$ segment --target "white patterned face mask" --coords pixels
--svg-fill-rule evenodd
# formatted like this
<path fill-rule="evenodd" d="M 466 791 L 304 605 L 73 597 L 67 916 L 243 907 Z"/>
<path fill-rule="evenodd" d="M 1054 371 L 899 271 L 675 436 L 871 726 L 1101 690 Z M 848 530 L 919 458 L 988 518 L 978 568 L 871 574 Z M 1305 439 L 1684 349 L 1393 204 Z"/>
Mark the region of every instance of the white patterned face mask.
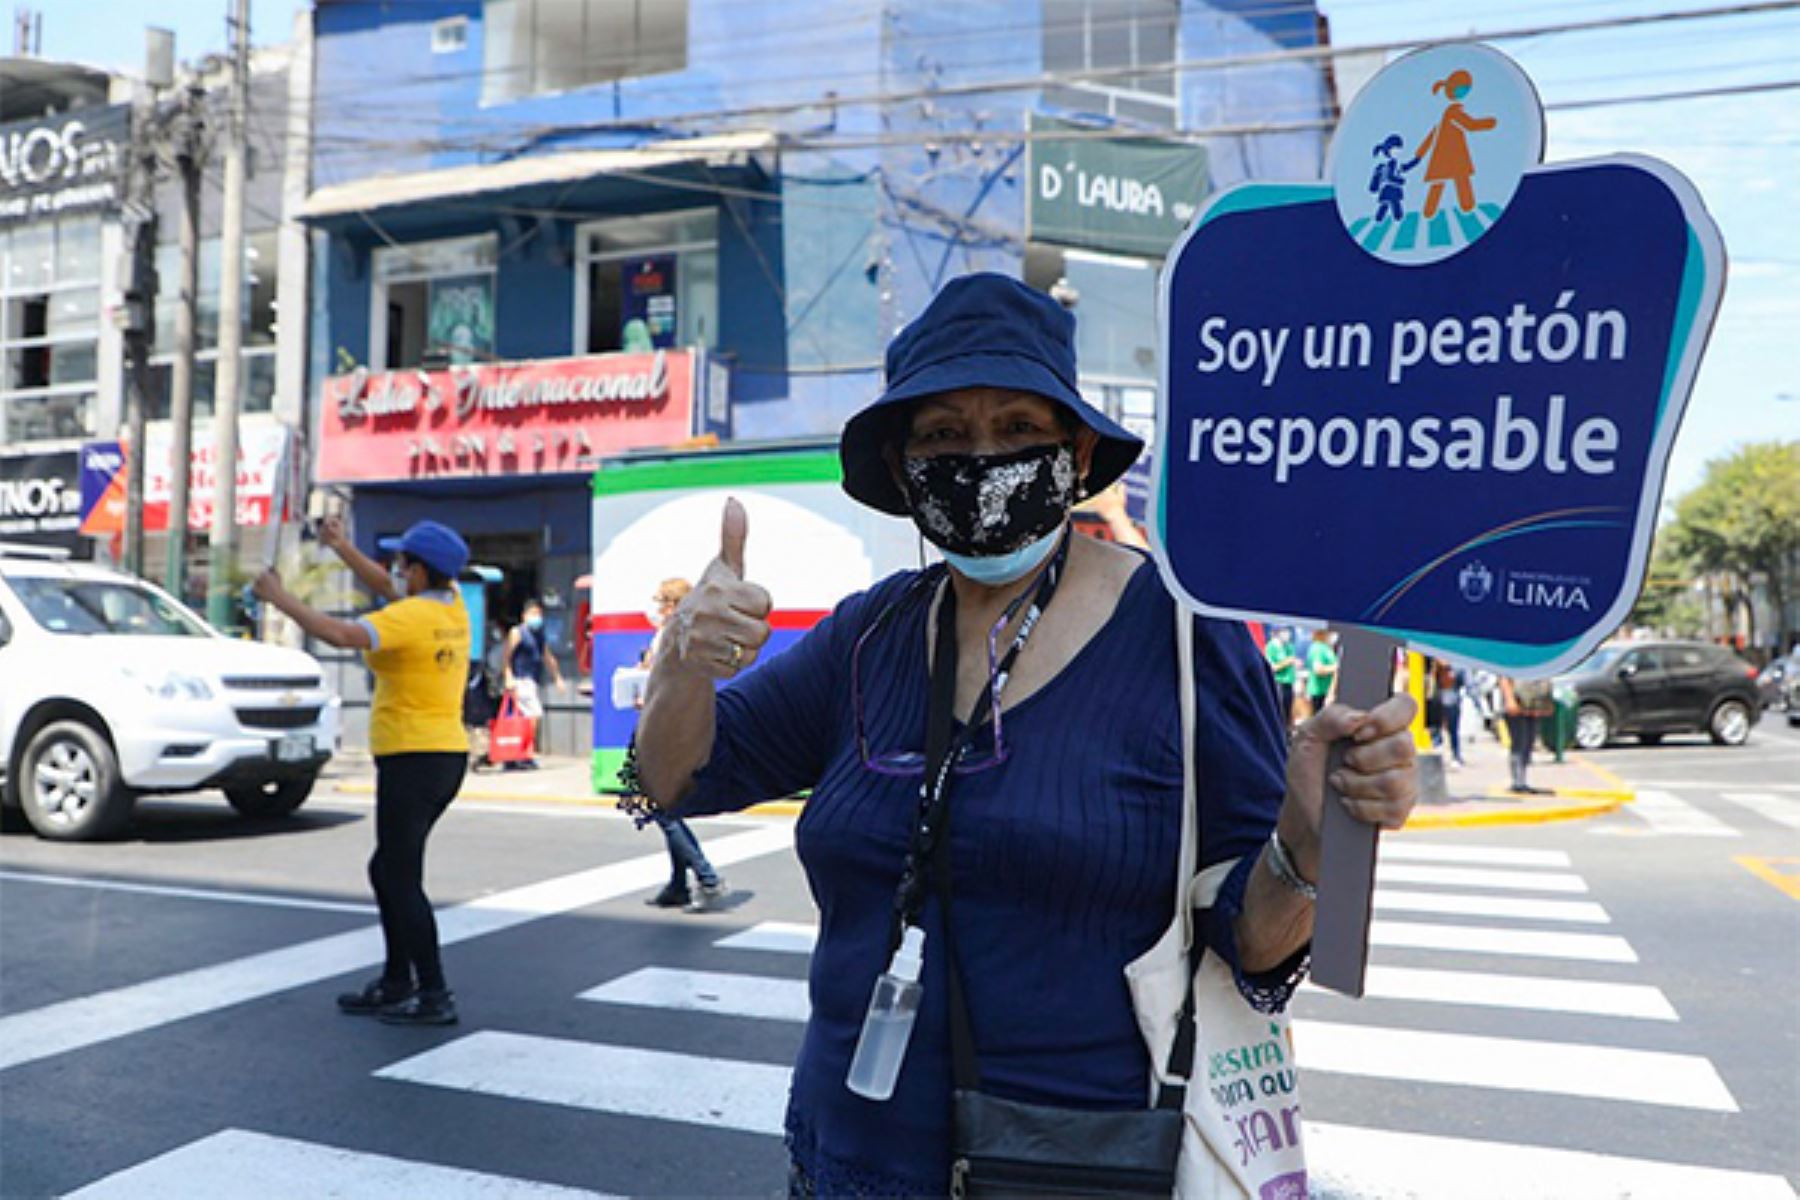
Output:
<path fill-rule="evenodd" d="M 1076 497 L 1076 470 L 1073 446 L 1066 443 L 1047 443 L 1020 451 L 997 455 L 950 454 L 906 457 L 902 462 L 902 481 L 913 520 L 924 536 L 946 554 L 986 559 L 1011 554 L 1044 538 L 1063 524 Z"/>

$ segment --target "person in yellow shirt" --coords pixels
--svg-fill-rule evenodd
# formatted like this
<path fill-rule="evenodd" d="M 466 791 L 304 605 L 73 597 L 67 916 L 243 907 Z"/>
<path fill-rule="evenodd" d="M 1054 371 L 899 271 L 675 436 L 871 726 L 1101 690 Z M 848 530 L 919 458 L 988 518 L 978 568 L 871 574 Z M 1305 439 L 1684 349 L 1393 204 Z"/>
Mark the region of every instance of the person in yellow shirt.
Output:
<path fill-rule="evenodd" d="M 393 554 L 390 571 L 357 550 L 335 517 L 322 524 L 321 543 L 338 554 L 362 584 L 389 603 L 354 621 L 336 618 L 313 609 L 286 590 L 275 571 L 265 571 L 254 583 L 255 594 L 294 620 L 307 634 L 336 647 L 362 650 L 375 679 L 368 734 L 376 769 L 376 848 L 367 868 L 379 909 L 387 956 L 381 977 L 337 999 L 339 1010 L 396 1024 L 445 1025 L 458 1021 L 453 996 L 444 978 L 434 915 L 423 887 L 425 845 L 431 829 L 456 796 L 468 764 L 468 741 L 462 721 L 462 704 L 469 666 L 470 620 L 454 581 L 468 560 L 468 545 L 452 529 L 433 521 L 419 521 L 398 538 L 382 539 L 377 546 Z"/>

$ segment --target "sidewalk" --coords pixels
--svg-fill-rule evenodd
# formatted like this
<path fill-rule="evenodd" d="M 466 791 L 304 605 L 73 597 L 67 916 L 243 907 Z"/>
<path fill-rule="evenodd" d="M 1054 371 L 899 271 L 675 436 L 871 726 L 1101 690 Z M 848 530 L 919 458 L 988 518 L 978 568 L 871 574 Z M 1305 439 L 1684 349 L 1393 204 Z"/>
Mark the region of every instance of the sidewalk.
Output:
<path fill-rule="evenodd" d="M 1466 766 L 1459 770 L 1449 764 L 1447 747 L 1441 751 L 1446 799 L 1432 800 L 1429 786 L 1405 828 L 1414 830 L 1530 824 L 1590 817 L 1613 811 L 1636 799 L 1634 790 L 1620 778 L 1571 749 L 1560 764 L 1541 745 L 1535 748 L 1527 781 L 1534 787 L 1550 789 L 1547 794 L 1516 795 L 1508 791 L 1511 778 L 1507 747 L 1491 734 L 1481 731 L 1478 721 L 1466 721 L 1463 749 Z"/>
<path fill-rule="evenodd" d="M 1554 789 L 1550 794 L 1518 796 L 1506 792 L 1511 778 L 1506 747 L 1486 733 L 1464 741 L 1465 768 L 1445 771 L 1446 800 L 1422 799 L 1405 828 L 1415 830 L 1530 824 L 1586 818 L 1612 811 L 1635 799 L 1635 793 L 1622 780 L 1571 751 L 1561 765 L 1539 747 L 1528 777 L 1533 786 Z M 545 756 L 538 771 L 511 772 L 489 769 L 469 773 L 458 796 L 467 800 L 615 807 L 617 798 L 593 794 L 590 763 L 585 757 Z M 373 761 L 362 751 L 347 751 L 334 758 L 324 771 L 320 791 L 355 796 L 373 796 Z M 802 807 L 799 801 L 777 801 L 747 810 L 758 815 L 797 815 Z"/>

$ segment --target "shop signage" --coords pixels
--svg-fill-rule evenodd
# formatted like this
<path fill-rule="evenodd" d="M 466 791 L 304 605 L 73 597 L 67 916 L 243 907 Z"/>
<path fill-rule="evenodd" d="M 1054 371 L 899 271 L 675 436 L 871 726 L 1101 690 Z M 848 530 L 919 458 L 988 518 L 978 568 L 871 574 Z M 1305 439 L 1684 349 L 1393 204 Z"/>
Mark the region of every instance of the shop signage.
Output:
<path fill-rule="evenodd" d="M 678 260 L 673 254 L 630 261 L 625 264 L 621 344 L 624 350 L 646 350 L 671 347 L 675 344 L 677 323 L 676 276 Z"/>
<path fill-rule="evenodd" d="M 257 527 L 269 525 L 272 514 L 281 508 L 287 480 L 289 439 L 287 426 L 269 422 L 245 423 L 241 425 L 236 500 L 238 526 Z M 80 533 L 92 536 L 106 536 L 123 531 L 128 473 L 123 443 L 115 441 L 88 443 L 82 448 L 80 470 Z M 171 465 L 172 433 L 166 424 L 151 427 L 147 441 L 144 498 L 144 528 L 148 533 L 168 531 L 172 485 Z M 211 528 L 216 481 L 214 447 L 209 434 L 197 436 L 191 454 L 189 529 L 198 531 Z"/>
<path fill-rule="evenodd" d="M 130 140 L 130 106 L 120 105 L 107 108 L 91 109 L 0 125 L 0 224 L 37 219 L 86 210 L 117 208 L 122 199 L 122 182 Z"/>
<path fill-rule="evenodd" d="M 1029 240 L 1135 255 L 1162 257 L 1198 211 L 1208 189 L 1207 157 L 1203 147 L 1150 139 L 1092 137 L 1093 128 L 1033 116 L 1027 168 L 1029 179 Z M 1076 130 L 1088 136 L 1060 139 L 1042 134 Z"/>
<path fill-rule="evenodd" d="M 692 351 L 661 351 L 379 373 L 361 370 L 325 380 L 317 477 L 322 481 L 346 482 L 440 477 L 569 473 L 590 470 L 593 455 L 680 443 L 696 434 L 696 354 Z"/>
<path fill-rule="evenodd" d="M 1520 676 L 1545 676 L 1580 660 L 1626 616 L 1642 582 L 1665 467 L 1721 294 L 1726 260 L 1718 232 L 1691 183 L 1666 164 L 1634 154 L 1542 165 L 1542 116 L 1531 83 L 1509 59 L 1480 45 L 1427 49 L 1391 64 L 1362 91 L 1336 133 L 1327 182 L 1315 185 L 1247 184 L 1216 197 L 1168 260 L 1162 280 L 1162 372 L 1151 529 L 1165 577 L 1185 600 L 1207 614 L 1358 626 L 1430 653 Z"/>
<path fill-rule="evenodd" d="M 75 546 L 81 517 L 78 456 L 74 451 L 25 455 L 0 455 L 0 540 Z"/>

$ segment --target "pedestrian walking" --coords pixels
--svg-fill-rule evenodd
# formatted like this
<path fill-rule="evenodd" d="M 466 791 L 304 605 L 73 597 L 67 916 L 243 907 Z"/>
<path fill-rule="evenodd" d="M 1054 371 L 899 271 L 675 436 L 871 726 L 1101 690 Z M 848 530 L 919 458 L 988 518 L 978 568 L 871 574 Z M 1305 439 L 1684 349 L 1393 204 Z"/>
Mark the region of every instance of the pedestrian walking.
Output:
<path fill-rule="evenodd" d="M 1441 660 L 1436 663 L 1436 682 L 1442 735 L 1451 752 L 1451 765 L 1459 769 L 1464 766 L 1461 744 L 1461 720 L 1463 708 L 1462 701 L 1467 679 L 1465 671 Z"/>
<path fill-rule="evenodd" d="M 503 654 L 503 690 L 512 696 L 520 714 L 531 722 L 534 756 L 504 765 L 506 770 L 534 770 L 540 767 L 534 752 L 540 745 L 538 734 L 544 712 L 542 689 L 546 670 L 553 686 L 559 689 L 564 687 L 560 667 L 544 632 L 544 614 L 541 602 L 532 598 L 523 608 L 521 622 L 508 633 Z"/>
<path fill-rule="evenodd" d="M 1296 679 L 1298 672 L 1298 660 L 1293 648 L 1291 631 L 1285 627 L 1272 627 L 1269 632 L 1264 650 L 1265 658 L 1269 665 L 1276 686 L 1280 711 L 1284 725 L 1291 724 L 1294 705 Z"/>
<path fill-rule="evenodd" d="M 274 570 L 266 571 L 253 584 L 257 596 L 290 617 L 309 635 L 337 648 L 361 650 L 376 682 L 370 710 L 369 740 L 376 771 L 376 847 L 367 869 L 379 910 L 386 954 L 382 975 L 359 990 L 338 996 L 338 1009 L 352 1015 L 375 1015 L 393 1024 L 446 1025 L 458 1021 L 454 998 L 444 976 L 434 915 L 423 885 L 425 850 L 430 832 L 458 792 L 468 765 L 468 741 L 462 717 L 470 644 L 469 616 L 454 581 L 468 560 L 468 546 L 456 532 L 434 521 L 418 521 L 400 537 L 379 540 L 378 548 L 393 555 L 388 570 L 355 548 L 337 519 L 325 521 L 320 539 L 385 606 L 352 621 L 323 614 L 288 592 Z"/>
<path fill-rule="evenodd" d="M 658 908 L 681 908 L 693 912 L 709 911 L 717 906 L 726 893 L 725 882 L 705 855 L 698 839 L 684 820 L 657 811 L 652 817 L 663 834 L 671 863 L 671 881 L 645 903 Z M 640 668 L 649 669 L 653 664 L 659 642 L 670 618 L 693 588 L 685 578 L 671 578 L 663 581 L 654 594 L 647 614 L 656 633 L 640 660 Z M 693 888 L 689 884 L 690 872 L 694 880 Z"/>
<path fill-rule="evenodd" d="M 1510 745 L 1509 756 L 1512 780 L 1509 791 L 1519 794 L 1546 794 L 1552 790 L 1531 786 L 1528 777 L 1533 745 L 1537 738 L 1539 721 L 1553 714 L 1553 691 L 1549 680 L 1519 681 L 1503 676 L 1499 681 L 1505 722 Z"/>
<path fill-rule="evenodd" d="M 1307 650 L 1305 666 L 1307 675 L 1307 689 L 1312 716 L 1321 713 L 1328 703 L 1335 688 L 1338 660 L 1330 632 L 1323 630 L 1315 630 Z"/>
<path fill-rule="evenodd" d="M 1073 317 L 1046 296 L 996 274 L 951 281 L 887 350 L 887 391 L 845 425 L 840 446 L 845 491 L 877 512 L 910 517 L 946 561 L 885 579 L 846 601 L 794 646 L 747 675 L 769 637 L 770 596 L 754 581 L 744 509 L 726 504 L 719 554 L 670 622 L 625 775 L 659 812 L 708 814 L 810 789 L 795 842 L 821 917 L 809 984 L 812 1007 L 786 1110 L 791 1195 L 944 1195 L 952 1182 L 952 978 L 980 1086 L 1019 1101 L 1085 1110 L 1143 1108 L 1150 1091 L 1150 1063 L 1121 974 L 1170 924 L 1187 759 L 1197 772 L 1201 859 L 1225 880 L 1201 926 L 1207 950 L 1232 966 L 1244 1001 L 1270 1013 L 1286 1005 L 1308 959 L 1327 745 L 1353 740 L 1337 783 L 1353 818 L 1398 828 L 1416 798 L 1408 696 L 1366 712 L 1332 705 L 1299 729 L 1290 749 L 1267 668 L 1242 623 L 1192 619 L 1194 690 L 1201 712 L 1192 748 L 1182 746 L 1175 604 L 1149 557 L 1137 551 L 1069 533 L 1072 504 L 1117 479 L 1141 453 L 1142 442 L 1086 402 L 1076 388 Z M 870 1015 L 876 978 L 903 979 L 923 941 L 918 1013 L 882 1072 L 856 1049 L 893 1026 Z"/>

